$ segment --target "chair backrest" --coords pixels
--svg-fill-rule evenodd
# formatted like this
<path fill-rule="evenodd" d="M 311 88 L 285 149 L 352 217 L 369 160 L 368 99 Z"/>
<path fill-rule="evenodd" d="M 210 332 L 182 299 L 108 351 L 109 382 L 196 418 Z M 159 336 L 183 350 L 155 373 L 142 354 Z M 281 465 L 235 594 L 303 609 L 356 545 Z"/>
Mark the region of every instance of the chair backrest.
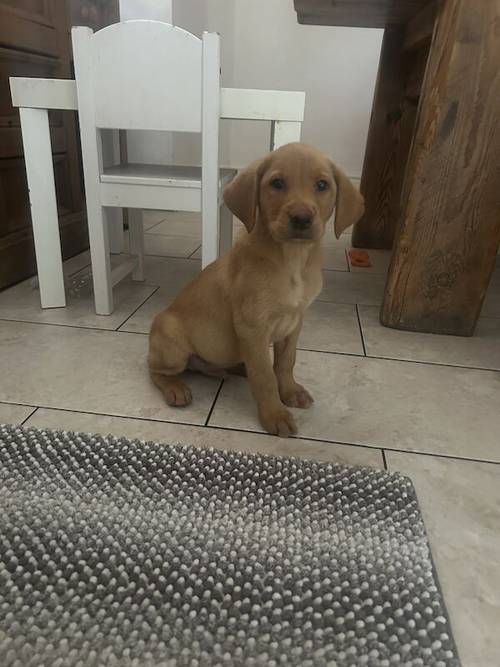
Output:
<path fill-rule="evenodd" d="M 202 131 L 202 83 L 204 74 L 205 49 L 201 39 L 182 29 L 163 22 L 146 20 L 134 20 L 111 25 L 95 33 L 88 27 L 73 27 L 72 34 L 75 73 L 80 109 L 89 108 L 83 101 L 92 102 L 95 127 L 105 128 L 157 130 L 196 132 Z M 206 65 L 219 70 L 218 58 L 211 58 Z"/>

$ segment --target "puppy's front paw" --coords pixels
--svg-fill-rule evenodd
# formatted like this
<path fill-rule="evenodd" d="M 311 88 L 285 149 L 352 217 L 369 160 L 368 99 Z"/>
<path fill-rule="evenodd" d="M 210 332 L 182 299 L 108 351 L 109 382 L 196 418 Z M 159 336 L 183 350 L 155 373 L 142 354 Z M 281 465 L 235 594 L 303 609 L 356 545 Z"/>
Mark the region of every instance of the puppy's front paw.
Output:
<path fill-rule="evenodd" d="M 307 390 L 300 384 L 296 383 L 292 388 L 281 391 L 280 395 L 283 402 L 286 406 L 305 409 L 309 408 L 312 404 L 314 400 Z"/>
<path fill-rule="evenodd" d="M 290 411 L 283 407 L 272 410 L 260 411 L 260 421 L 267 432 L 273 435 L 277 435 L 283 437 L 288 437 L 293 434 L 297 434 L 297 428 L 295 420 Z"/>
<path fill-rule="evenodd" d="M 181 381 L 173 378 L 164 389 L 164 393 L 165 399 L 168 405 L 178 407 L 188 406 L 192 401 L 192 395 L 188 386 Z"/>

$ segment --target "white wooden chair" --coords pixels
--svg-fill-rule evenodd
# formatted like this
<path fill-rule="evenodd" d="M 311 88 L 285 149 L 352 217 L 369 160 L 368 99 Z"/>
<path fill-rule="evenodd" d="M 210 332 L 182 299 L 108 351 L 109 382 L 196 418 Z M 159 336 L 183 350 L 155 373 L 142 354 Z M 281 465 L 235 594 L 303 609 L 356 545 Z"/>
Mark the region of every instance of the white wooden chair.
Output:
<path fill-rule="evenodd" d="M 106 220 L 106 207 L 125 207 L 131 209 L 159 209 L 202 211 L 202 261 L 205 266 L 219 255 L 219 208 L 222 202 L 221 188 L 232 176 L 232 170 L 220 171 L 218 161 L 220 86 L 219 35 L 205 32 L 202 40 L 182 29 L 157 21 L 136 20 L 114 24 L 95 33 L 87 27 L 73 27 L 72 35 L 92 268 L 96 313 L 106 315 L 113 311 L 112 287 L 131 272 L 134 280 L 143 280 L 143 229 L 140 215 L 129 215 L 130 251 L 131 257 L 111 270 L 108 227 Z M 202 168 L 128 164 L 103 168 L 100 130 L 117 128 L 202 133 Z M 223 224 L 230 227 L 233 219 L 223 204 Z"/>
<path fill-rule="evenodd" d="M 90 97 L 77 93 L 76 82 L 72 80 L 11 77 L 10 82 L 13 106 L 19 107 L 30 200 L 41 304 L 42 308 L 64 307 L 66 303 L 48 117 L 49 108 L 76 112 L 82 104 L 85 112 L 80 114 L 86 133 L 84 159 L 91 164 L 95 178 L 89 180 L 86 172 L 87 202 L 92 194 L 89 208 L 98 224 L 92 229 L 94 285 L 98 278 L 104 285 L 104 290 L 97 285 L 96 294 L 102 297 L 98 312 L 112 312 L 112 285 L 133 270 L 136 278 L 140 277 L 142 250 L 142 228 L 136 216 L 132 218 L 132 242 L 137 258 L 111 271 L 107 249 L 110 234 L 104 221 L 116 206 L 139 206 L 137 210 L 148 208 L 169 208 L 183 211 L 195 201 L 197 211 L 201 211 L 207 200 L 217 203 L 217 196 L 210 197 L 210 191 L 200 185 L 210 179 L 214 193 L 218 192 L 216 159 L 218 155 L 216 136 L 219 118 L 271 122 L 271 150 L 292 141 L 300 141 L 301 127 L 304 116 L 305 92 L 224 88 L 207 103 L 205 110 L 211 116 L 211 103 L 215 108 L 214 133 L 204 136 L 203 145 L 208 164 L 201 179 L 200 171 L 181 170 L 166 180 L 170 188 L 158 184 L 157 166 L 152 166 L 146 175 L 144 165 L 138 166 L 134 184 L 116 182 L 128 175 L 131 167 L 113 168 L 109 150 L 106 160 L 106 144 L 110 136 L 100 131 L 93 104 L 94 88 L 90 86 Z M 229 248 L 232 241 L 231 216 L 222 208 L 221 225 L 218 225 L 218 205 L 211 205 L 215 212 L 209 217 L 203 208 L 202 240 L 203 266 L 216 258 L 218 252 Z M 146 82 L 165 80 L 165 72 L 153 73 L 148 62 L 144 79 L 137 91 L 136 99 Z M 89 29 L 81 28 L 82 34 L 74 40 L 88 48 L 88 41 L 97 38 Z M 114 79 L 109 82 L 107 102 L 116 108 L 115 84 Z M 85 86 L 93 82 L 88 61 L 84 55 L 83 74 Z M 214 45 L 210 40 L 218 40 L 216 35 L 205 36 L 202 48 L 210 51 Z M 119 120 L 129 127 L 131 121 L 122 108 Z M 187 40 L 193 38 L 200 47 L 200 40 L 180 30 Z M 158 120 L 161 127 L 165 122 L 166 115 Z M 137 195 L 135 204 L 130 202 L 132 194 Z M 84 123 L 90 113 L 92 122 Z M 222 172 L 223 181 L 229 172 Z M 198 176 L 196 182 L 192 177 L 195 172 Z M 201 125 L 206 121 L 203 113 Z M 218 71 L 212 74 L 218 79 Z M 101 147 L 105 155 L 103 161 Z"/>

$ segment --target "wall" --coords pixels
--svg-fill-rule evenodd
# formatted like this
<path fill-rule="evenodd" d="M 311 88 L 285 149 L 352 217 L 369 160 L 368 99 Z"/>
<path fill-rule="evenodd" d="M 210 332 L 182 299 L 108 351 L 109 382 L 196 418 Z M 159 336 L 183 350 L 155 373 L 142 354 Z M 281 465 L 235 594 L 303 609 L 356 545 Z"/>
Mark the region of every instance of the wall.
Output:
<path fill-rule="evenodd" d="M 171 163 L 173 158 L 173 143 L 170 133 L 162 132 L 127 131 L 127 142 L 128 158 L 129 162 L 166 164 Z M 120 0 L 120 20 L 145 19 L 159 20 L 172 24 L 172 0 Z"/>
<path fill-rule="evenodd" d="M 243 0 L 236 3 L 235 42 L 237 46 L 234 78 L 235 86 L 306 90 L 306 106 L 302 137 L 304 141 L 320 147 L 337 161 L 350 176 L 359 176 L 361 172 L 382 36 L 381 30 L 316 26 L 303 26 L 298 24 L 292 0 L 254 0 L 248 3 Z M 267 144 L 261 128 L 245 130 L 244 141 L 240 130 L 234 128 L 231 138 L 231 159 L 236 164 L 248 162 L 264 150 Z"/>
<path fill-rule="evenodd" d="M 302 137 L 303 141 L 316 145 L 332 156 L 350 176 L 359 177 L 361 172 L 382 35 L 382 30 L 298 25 L 292 0 L 173 0 L 173 23 L 200 35 L 203 28 L 220 33 L 222 42 L 222 83 L 226 86 L 306 91 L 306 113 Z M 225 121 L 222 129 L 221 163 L 241 167 L 268 149 L 269 125 L 264 123 Z M 178 145 L 176 138 L 175 157 L 182 162 L 199 161 L 199 143 Z"/>
<path fill-rule="evenodd" d="M 119 0 L 120 12 L 121 20 L 144 19 L 149 19 L 163 21 L 170 23 L 172 22 L 172 0 Z"/>
<path fill-rule="evenodd" d="M 173 7 L 173 21 L 174 25 L 184 28 L 201 38 L 203 31 L 218 32 L 221 38 L 221 77 L 222 85 L 228 87 L 234 86 L 234 47 L 235 25 L 235 7 L 236 3 L 231 0 L 174 0 Z M 201 139 L 199 135 L 176 135 L 174 139 L 174 161 L 178 164 L 201 164 Z M 220 131 L 220 162 L 224 165 L 233 165 L 230 146 L 231 134 L 231 127 L 229 121 L 222 121 Z"/>

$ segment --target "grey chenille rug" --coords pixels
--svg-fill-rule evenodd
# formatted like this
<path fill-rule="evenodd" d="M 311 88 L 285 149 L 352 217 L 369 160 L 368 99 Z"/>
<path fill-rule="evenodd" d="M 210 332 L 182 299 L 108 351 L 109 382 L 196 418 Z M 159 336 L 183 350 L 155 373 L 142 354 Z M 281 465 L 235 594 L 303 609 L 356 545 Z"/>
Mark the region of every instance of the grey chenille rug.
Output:
<path fill-rule="evenodd" d="M 0 426 L 0 663 L 1 667 L 177 666 L 250 665 L 450 667 L 460 665 L 412 483 L 406 477 L 378 470 L 135 441 L 120 438 Z"/>

